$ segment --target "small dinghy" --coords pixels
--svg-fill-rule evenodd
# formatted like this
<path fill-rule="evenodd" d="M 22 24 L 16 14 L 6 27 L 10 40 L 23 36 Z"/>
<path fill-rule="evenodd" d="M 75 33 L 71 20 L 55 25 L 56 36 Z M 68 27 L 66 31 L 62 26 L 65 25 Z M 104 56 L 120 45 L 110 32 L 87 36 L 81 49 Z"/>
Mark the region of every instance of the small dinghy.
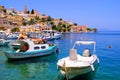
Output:
<path fill-rule="evenodd" d="M 95 41 L 76 41 L 72 49 L 70 49 L 70 53 L 68 57 L 63 58 L 59 60 L 58 59 L 57 66 L 59 71 L 60 69 L 61 74 L 62 74 L 69 79 L 73 78 L 80 75 L 85 74 L 91 71 L 95 71 L 95 68 L 96 70 L 99 63 L 99 59 L 95 53 L 96 52 L 95 48 L 96 49 L 95 47 L 96 43 Z M 76 48 L 77 46 L 75 45 L 82 45 L 80 44 L 85 45 L 92 45 L 93 43 L 94 47 L 93 54 L 89 52 L 91 51 L 88 49 L 86 49 L 84 50 L 82 55 L 79 54 Z"/>

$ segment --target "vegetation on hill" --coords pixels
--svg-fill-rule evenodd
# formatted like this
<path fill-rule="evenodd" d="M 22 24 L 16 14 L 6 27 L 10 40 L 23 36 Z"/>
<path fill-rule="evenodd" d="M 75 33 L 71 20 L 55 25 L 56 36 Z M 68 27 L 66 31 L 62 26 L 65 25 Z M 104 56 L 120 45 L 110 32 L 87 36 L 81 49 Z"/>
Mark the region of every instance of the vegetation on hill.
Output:
<path fill-rule="evenodd" d="M 16 11 L 14 10 L 12 10 L 12 12 L 7 13 L 7 9 L 3 6 L 0 6 L 0 10 L 2 10 L 5 14 L 4 20 L 8 21 L 7 23 L 10 25 L 15 26 L 13 25 L 22 26 L 30 25 L 39 24 L 43 24 L 43 26 L 48 26 L 43 29 L 49 29 L 47 28 L 51 29 L 56 30 L 60 32 L 67 32 L 71 31 L 72 27 L 76 26 L 76 30 L 78 26 L 79 27 L 77 23 L 72 23 L 72 24 L 66 21 L 61 18 L 58 19 L 54 18 L 50 17 L 52 16 L 47 16 L 44 14 L 38 16 L 34 11 L 34 9 L 30 10 L 32 11 L 26 11 L 28 10 L 24 11 L 26 13 L 24 14 L 30 15 L 29 18 L 30 19 L 27 19 L 21 16 L 18 16 Z M 87 27 L 86 30 L 88 31 L 97 32 L 97 29 L 95 28 L 91 28 Z M 12 30 L 15 31 L 19 31 L 16 27 Z M 82 31 L 82 29 L 79 30 Z M 76 31 L 78 31 L 77 29 Z"/>

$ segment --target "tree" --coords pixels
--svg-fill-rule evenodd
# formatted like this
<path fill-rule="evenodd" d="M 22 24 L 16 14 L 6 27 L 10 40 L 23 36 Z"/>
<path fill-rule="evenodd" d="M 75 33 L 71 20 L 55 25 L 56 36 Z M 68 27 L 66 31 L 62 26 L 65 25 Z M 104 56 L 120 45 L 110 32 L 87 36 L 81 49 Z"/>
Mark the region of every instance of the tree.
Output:
<path fill-rule="evenodd" d="M 28 21 L 28 24 L 31 25 L 35 24 L 35 23 L 34 19 L 30 19 L 30 21 Z"/>
<path fill-rule="evenodd" d="M 32 9 L 31 12 L 31 14 L 34 14 L 34 9 Z"/>
<path fill-rule="evenodd" d="M 13 27 L 12 32 L 20 32 L 19 28 L 14 28 Z"/>
<path fill-rule="evenodd" d="M 52 29 L 54 30 L 58 29 L 56 27 L 56 25 L 52 25 Z"/>
<path fill-rule="evenodd" d="M 62 27 L 66 28 L 66 24 L 62 24 Z"/>
<path fill-rule="evenodd" d="M 5 8 L 4 10 L 2 11 L 6 13 L 7 12 Z"/>
<path fill-rule="evenodd" d="M 60 21 L 62 21 L 62 18 L 60 18 Z"/>
<path fill-rule="evenodd" d="M 57 31 L 61 32 L 62 30 L 62 23 L 58 23 L 57 30 Z"/>
<path fill-rule="evenodd" d="M 77 26 L 77 23 L 74 23 L 75 26 Z"/>
<path fill-rule="evenodd" d="M 51 25 L 54 25 L 54 22 L 50 22 Z"/>
<path fill-rule="evenodd" d="M 96 28 L 92 29 L 95 31 L 93 32 L 97 32 L 97 29 Z"/>
<path fill-rule="evenodd" d="M 40 20 L 39 16 L 36 16 L 34 17 L 35 21 Z"/>
<path fill-rule="evenodd" d="M 92 29 L 88 28 L 87 27 L 87 31 L 90 31 Z"/>
<path fill-rule="evenodd" d="M 41 22 L 45 22 L 46 21 L 45 18 L 41 18 Z"/>
<path fill-rule="evenodd" d="M 27 11 L 27 14 L 31 13 L 29 12 L 31 11 Z"/>
<path fill-rule="evenodd" d="M 62 24 L 62 30 L 63 32 L 67 32 L 67 25 L 66 24 Z"/>
<path fill-rule="evenodd" d="M 70 31 L 71 29 L 71 27 L 67 27 L 67 30 Z"/>
<path fill-rule="evenodd" d="M 47 21 L 52 21 L 54 19 L 50 16 L 48 16 L 47 19 Z"/>

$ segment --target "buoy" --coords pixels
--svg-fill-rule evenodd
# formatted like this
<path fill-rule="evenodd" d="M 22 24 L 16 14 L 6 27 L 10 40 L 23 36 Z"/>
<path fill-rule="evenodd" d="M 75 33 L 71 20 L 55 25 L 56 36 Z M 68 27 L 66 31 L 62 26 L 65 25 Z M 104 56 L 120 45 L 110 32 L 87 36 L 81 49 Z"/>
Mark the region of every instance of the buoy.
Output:
<path fill-rule="evenodd" d="M 111 44 L 108 48 L 112 48 Z"/>

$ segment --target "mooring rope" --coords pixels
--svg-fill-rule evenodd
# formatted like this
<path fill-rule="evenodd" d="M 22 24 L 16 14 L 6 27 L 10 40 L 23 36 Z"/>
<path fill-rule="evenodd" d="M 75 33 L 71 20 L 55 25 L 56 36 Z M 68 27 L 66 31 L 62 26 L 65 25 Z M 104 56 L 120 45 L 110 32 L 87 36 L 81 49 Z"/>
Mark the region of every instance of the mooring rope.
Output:
<path fill-rule="evenodd" d="M 60 72 L 58 72 L 58 74 L 51 80 L 57 80 L 57 79 L 60 74 Z"/>
<path fill-rule="evenodd" d="M 65 76 L 67 80 L 69 80 L 67 72 L 66 64 L 64 60 L 63 68 L 64 66 L 65 72 Z"/>

